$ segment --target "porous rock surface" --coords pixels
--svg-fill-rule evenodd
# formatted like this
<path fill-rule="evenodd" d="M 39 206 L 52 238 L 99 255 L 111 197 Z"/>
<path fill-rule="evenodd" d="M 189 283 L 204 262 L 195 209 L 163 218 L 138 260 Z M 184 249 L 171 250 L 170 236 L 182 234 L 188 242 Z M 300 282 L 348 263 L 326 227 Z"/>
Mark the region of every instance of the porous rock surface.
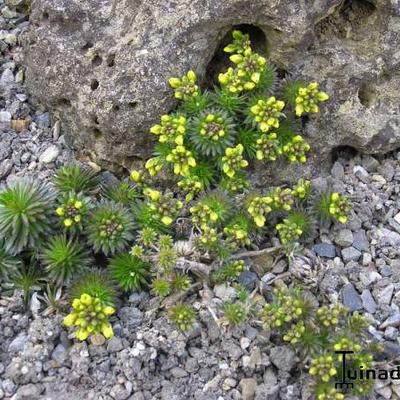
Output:
<path fill-rule="evenodd" d="M 147 130 L 160 116 L 174 108 L 176 103 L 166 82 L 170 76 L 179 76 L 191 69 L 196 70 L 203 82 L 210 82 L 210 64 L 221 47 L 221 41 L 234 26 L 246 24 L 259 28 L 265 36 L 261 41 L 269 57 L 282 74 L 290 73 L 305 79 L 316 79 L 332 97 L 319 116 L 303 122 L 306 136 L 314 148 L 310 170 L 329 165 L 325 161 L 337 146 L 352 146 L 364 152 L 387 152 L 400 144 L 400 72 L 400 4 L 398 0 L 345 0 L 294 1 L 290 0 L 227 0 L 223 1 L 185 0 L 169 1 L 141 0 L 33 0 L 31 7 L 31 28 L 24 38 L 27 87 L 41 103 L 60 112 L 66 132 L 74 138 L 77 150 L 84 151 L 101 165 L 130 167 L 149 154 L 153 144 Z"/>

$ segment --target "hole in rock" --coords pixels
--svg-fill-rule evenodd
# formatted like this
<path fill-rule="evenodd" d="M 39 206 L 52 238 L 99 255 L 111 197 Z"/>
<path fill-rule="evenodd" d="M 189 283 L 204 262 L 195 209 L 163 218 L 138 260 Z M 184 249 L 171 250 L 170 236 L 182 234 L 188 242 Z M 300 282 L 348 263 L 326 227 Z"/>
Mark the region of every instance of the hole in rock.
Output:
<path fill-rule="evenodd" d="M 97 125 L 99 125 L 98 117 L 95 115 L 92 116 L 92 121 Z"/>
<path fill-rule="evenodd" d="M 112 53 L 108 55 L 106 61 L 108 67 L 113 67 L 115 64 L 115 55 L 116 54 Z"/>
<path fill-rule="evenodd" d="M 333 164 L 336 161 L 340 158 L 342 159 L 349 160 L 355 157 L 358 153 L 358 152 L 354 147 L 345 145 L 341 145 L 343 146 L 338 146 L 332 149 L 331 154 L 331 159 Z"/>
<path fill-rule="evenodd" d="M 372 84 L 364 82 L 361 85 L 358 92 L 358 97 L 362 105 L 368 108 L 372 106 L 375 101 L 376 97 L 375 89 L 374 88 Z"/>
<path fill-rule="evenodd" d="M 87 43 L 83 46 L 81 48 L 82 51 L 86 51 L 93 47 L 94 45 L 93 43 L 89 41 L 90 42 L 85 42 Z"/>
<path fill-rule="evenodd" d="M 99 66 L 101 65 L 103 60 L 102 59 L 99 55 L 97 55 L 93 58 L 92 63 L 92 65 L 95 66 Z"/>
<path fill-rule="evenodd" d="M 209 89 L 218 82 L 218 74 L 226 69 L 233 64 L 229 61 L 229 54 L 224 52 L 223 50 L 228 44 L 232 42 L 232 32 L 235 30 L 239 30 L 245 33 L 249 34 L 253 50 L 265 56 L 268 54 L 268 45 L 266 37 L 263 31 L 255 25 L 245 24 L 240 24 L 232 27 L 227 34 L 223 37 L 206 69 L 206 79 Z"/>
<path fill-rule="evenodd" d="M 101 137 L 102 135 L 101 131 L 97 128 L 92 128 L 92 132 L 94 137 L 97 139 Z"/>
<path fill-rule="evenodd" d="M 112 107 L 112 109 L 114 112 L 118 112 L 120 110 L 120 106 L 116 104 L 115 103 Z"/>
<path fill-rule="evenodd" d="M 42 17 L 43 20 L 48 20 L 49 18 L 49 13 L 47 12 L 43 12 Z"/>
<path fill-rule="evenodd" d="M 136 108 L 136 107 L 138 103 L 136 101 L 132 101 L 128 103 L 128 106 L 133 109 Z"/>
<path fill-rule="evenodd" d="M 93 79 L 90 84 L 91 90 L 94 91 L 99 87 L 99 81 L 95 79 Z"/>
<path fill-rule="evenodd" d="M 71 105 L 71 101 L 69 99 L 65 98 L 61 98 L 58 102 L 60 106 L 66 107 L 70 107 Z"/>

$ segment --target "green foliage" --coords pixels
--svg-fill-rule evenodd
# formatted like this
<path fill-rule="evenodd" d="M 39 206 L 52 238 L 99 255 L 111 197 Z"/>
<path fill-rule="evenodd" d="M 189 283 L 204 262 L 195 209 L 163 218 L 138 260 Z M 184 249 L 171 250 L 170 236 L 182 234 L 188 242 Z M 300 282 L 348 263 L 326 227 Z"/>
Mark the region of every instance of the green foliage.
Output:
<path fill-rule="evenodd" d="M 21 264 L 21 261 L 16 257 L 12 255 L 11 255 L 5 250 L 3 241 L 1 241 L 0 244 L 0 282 L 9 280 L 10 276 L 16 273 Z"/>
<path fill-rule="evenodd" d="M 62 193 L 67 193 L 72 192 L 89 194 L 93 192 L 98 188 L 99 182 L 96 172 L 91 169 L 82 166 L 78 164 L 70 164 L 61 167 L 57 171 L 53 179 L 54 186 Z"/>
<path fill-rule="evenodd" d="M 129 292 L 142 289 L 147 286 L 149 277 L 150 264 L 142 259 L 129 253 L 122 253 L 113 257 L 110 262 L 110 270 L 113 277 L 124 291 Z"/>
<path fill-rule="evenodd" d="M 50 279 L 60 286 L 69 282 L 76 274 L 79 270 L 88 266 L 90 262 L 90 258 L 84 247 L 76 240 L 72 238 L 68 238 L 64 235 L 59 235 L 50 239 L 50 240 L 42 252 L 40 257 Z"/>
<path fill-rule="evenodd" d="M 134 217 L 135 223 L 141 230 L 148 228 L 154 229 L 153 230 L 158 233 L 168 233 L 169 229 L 167 225 L 163 224 L 159 215 L 154 213 L 150 204 L 147 202 L 141 200 L 137 200 L 132 206 L 132 213 Z"/>
<path fill-rule="evenodd" d="M 134 221 L 132 215 L 127 208 L 120 204 L 112 201 L 101 201 L 92 211 L 86 228 L 89 243 L 93 248 L 95 252 L 102 251 L 105 255 L 114 254 L 119 251 L 126 249 L 129 243 L 133 238 Z"/>
<path fill-rule="evenodd" d="M 69 291 L 70 297 L 73 299 L 79 299 L 83 294 L 87 294 L 92 297 L 97 298 L 103 303 L 107 305 L 113 305 L 115 300 L 116 294 L 115 288 L 110 276 L 106 271 L 96 269 L 92 269 L 88 271 L 76 276 L 75 280 Z"/>
<path fill-rule="evenodd" d="M 190 141 L 193 145 L 194 149 L 203 156 L 207 157 L 209 156 L 214 157 L 223 153 L 225 149 L 233 144 L 235 132 L 233 121 L 226 111 L 219 109 L 211 109 L 203 112 L 197 117 L 193 119 L 190 132 Z"/>
<path fill-rule="evenodd" d="M 25 305 L 28 305 L 30 299 L 33 292 L 40 290 L 42 283 L 43 279 L 43 275 L 39 268 L 33 262 L 28 265 L 22 265 L 15 273 L 11 275 L 11 282 L 13 285 L 14 289 L 23 291 L 24 301 Z"/>
<path fill-rule="evenodd" d="M 228 302 L 224 302 L 221 308 L 221 309 L 223 313 L 229 324 L 234 326 L 243 324 L 245 321 L 247 317 L 247 310 L 245 306 L 241 303 L 239 302 L 232 303 Z"/>
<path fill-rule="evenodd" d="M 190 330 L 193 326 L 196 319 L 196 314 L 193 308 L 188 305 L 184 304 L 178 304 L 170 309 L 169 313 L 169 317 L 172 322 L 181 330 L 185 332 Z"/>
<path fill-rule="evenodd" d="M 182 292 L 188 290 L 191 286 L 191 280 L 189 276 L 184 274 L 178 274 L 173 277 L 172 282 L 172 287 L 174 291 L 178 292 Z"/>
<path fill-rule="evenodd" d="M 226 262 L 219 268 L 213 273 L 212 278 L 215 283 L 221 283 L 234 280 L 238 278 L 245 269 L 245 264 L 243 260 L 235 260 Z"/>
<path fill-rule="evenodd" d="M 171 292 L 172 291 L 171 284 L 166 279 L 158 278 L 159 279 L 154 279 L 152 282 L 152 287 L 154 292 L 157 296 L 164 297 L 168 296 Z"/>
<path fill-rule="evenodd" d="M 33 249 L 39 247 L 46 236 L 51 233 L 53 225 L 51 221 L 52 209 L 54 194 L 46 184 L 38 183 L 32 180 L 21 180 L 4 189 L 0 193 L 0 240 L 4 240 L 4 249 L 11 254 L 19 254 L 22 250 L 30 248 Z"/>
<path fill-rule="evenodd" d="M 139 196 L 139 195 L 135 188 L 128 182 L 123 181 L 116 184 L 109 186 L 102 186 L 102 193 L 104 197 L 115 202 L 120 203 L 127 207 L 129 207 Z"/>

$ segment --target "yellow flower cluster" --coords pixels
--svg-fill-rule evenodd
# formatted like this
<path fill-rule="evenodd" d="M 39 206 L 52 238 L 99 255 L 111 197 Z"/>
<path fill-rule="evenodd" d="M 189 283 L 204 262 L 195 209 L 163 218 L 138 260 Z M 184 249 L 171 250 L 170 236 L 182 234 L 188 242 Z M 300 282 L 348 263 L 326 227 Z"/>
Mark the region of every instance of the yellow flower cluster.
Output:
<path fill-rule="evenodd" d="M 78 327 L 75 334 L 77 339 L 82 340 L 86 340 L 91 334 L 101 333 L 106 338 L 111 338 L 113 335 L 113 330 L 111 325 L 108 320 L 109 316 L 115 313 L 115 309 L 112 307 L 102 303 L 99 298 L 90 296 L 89 294 L 82 294 L 79 299 L 74 299 L 72 303 L 72 311 L 64 319 L 64 325 L 68 327 L 74 326 Z"/>
<path fill-rule="evenodd" d="M 196 175 L 192 176 L 190 175 L 179 181 L 177 185 L 180 189 L 187 193 L 185 197 L 186 202 L 190 202 L 194 197 L 194 196 L 204 190 L 204 185 Z"/>
<path fill-rule="evenodd" d="M 325 387 L 324 389 L 317 394 L 316 399 L 319 400 L 342 400 L 345 398 L 344 394 L 343 394 L 339 392 L 333 387 Z"/>
<path fill-rule="evenodd" d="M 221 138 L 225 137 L 226 133 L 224 129 L 224 119 L 212 113 L 210 113 L 205 116 L 200 125 L 199 134 L 205 137 L 210 140 L 217 141 Z"/>
<path fill-rule="evenodd" d="M 329 382 L 330 379 L 337 374 L 337 370 L 335 367 L 333 356 L 329 355 L 321 355 L 311 360 L 311 366 L 309 370 L 309 374 L 313 376 L 317 376 L 324 382 Z"/>
<path fill-rule="evenodd" d="M 271 133 L 269 134 L 263 134 L 257 139 L 256 144 L 256 156 L 257 160 L 263 160 L 265 159 L 271 161 L 275 161 L 281 152 L 277 138 L 277 133 Z"/>
<path fill-rule="evenodd" d="M 296 116 L 300 116 L 304 113 L 317 113 L 319 110 L 318 103 L 328 100 L 329 98 L 328 94 L 322 91 L 318 90 L 318 82 L 312 82 L 306 87 L 302 87 L 298 89 L 298 92 L 295 100 L 296 104 L 295 109 Z"/>
<path fill-rule="evenodd" d="M 229 148 L 225 149 L 225 156 L 222 157 L 222 167 L 223 171 L 229 178 L 233 178 L 234 176 L 239 170 L 248 166 L 248 161 L 244 159 L 242 154 L 244 149 L 242 144 L 238 144 L 235 148 Z"/>
<path fill-rule="evenodd" d="M 218 213 L 211 209 L 209 205 L 199 202 L 190 208 L 190 212 L 192 215 L 192 223 L 198 226 L 204 231 L 211 225 L 215 224 L 219 220 Z"/>
<path fill-rule="evenodd" d="M 273 208 L 279 210 L 290 211 L 294 203 L 294 199 L 292 189 L 288 188 L 283 189 L 279 187 L 272 192 L 271 196 L 273 200 Z"/>
<path fill-rule="evenodd" d="M 288 342 L 292 344 L 295 344 L 299 342 L 303 335 L 306 329 L 303 321 L 299 321 L 298 323 L 292 325 L 292 326 L 283 337 L 283 340 Z"/>
<path fill-rule="evenodd" d="M 258 196 L 253 198 L 248 206 L 248 210 L 249 214 L 253 217 L 254 221 L 258 227 L 263 227 L 266 221 L 266 217 L 272 210 L 272 205 L 273 201 L 272 197 L 268 196 Z"/>
<path fill-rule="evenodd" d="M 349 351 L 359 352 L 361 349 L 361 345 L 348 338 L 344 337 L 337 341 L 334 345 L 334 350 L 337 351 L 344 351 L 351 350 Z"/>
<path fill-rule="evenodd" d="M 151 127 L 150 132 L 159 136 L 159 143 L 174 143 L 178 145 L 183 145 L 184 136 L 186 131 L 186 117 L 179 115 L 163 115 L 161 118 L 161 123 L 155 125 Z"/>
<path fill-rule="evenodd" d="M 311 182 L 308 180 L 300 179 L 297 183 L 293 188 L 292 192 L 293 196 L 299 199 L 303 199 L 307 197 L 309 195 L 311 188 Z"/>
<path fill-rule="evenodd" d="M 171 88 L 175 89 L 175 98 L 182 100 L 187 100 L 191 98 L 195 97 L 199 95 L 199 90 L 198 86 L 196 82 L 197 77 L 194 71 L 190 70 L 181 78 L 173 77 L 169 79 L 169 83 Z"/>
<path fill-rule="evenodd" d="M 279 126 L 279 119 L 282 115 L 282 111 L 285 105 L 284 101 L 277 100 L 273 95 L 267 99 L 261 99 L 257 101 L 257 103 L 250 108 L 250 112 L 254 121 L 258 124 L 260 131 L 264 133 L 269 131 L 271 127 L 278 128 Z"/>
<path fill-rule="evenodd" d="M 277 224 L 276 227 L 282 244 L 285 245 L 294 242 L 300 238 L 303 233 L 302 229 L 295 223 L 288 220 L 289 219 L 284 219 L 282 223 Z"/>
<path fill-rule="evenodd" d="M 217 229 L 206 226 L 203 226 L 202 230 L 202 234 L 199 237 L 200 244 L 207 247 L 211 247 L 218 243 L 219 239 L 219 235 Z"/>
<path fill-rule="evenodd" d="M 228 243 L 232 244 L 239 248 L 244 247 L 250 245 L 250 239 L 247 231 L 239 226 L 240 225 L 235 224 L 235 225 L 229 227 L 225 227 L 224 229 L 224 233 L 227 239 Z"/>
<path fill-rule="evenodd" d="M 174 174 L 178 175 L 187 176 L 189 173 L 190 167 L 196 167 L 196 161 L 191 151 L 187 150 L 183 145 L 179 145 L 174 149 L 172 150 L 170 154 L 167 155 L 166 160 L 169 162 L 173 163 L 174 167 Z"/>
<path fill-rule="evenodd" d="M 168 193 L 164 195 L 160 192 L 156 190 L 150 188 L 146 188 L 143 192 L 145 196 L 149 199 L 149 205 L 151 209 L 160 219 L 163 224 L 168 226 L 172 223 L 175 217 L 178 212 L 183 206 L 182 202 L 173 198 L 173 193 Z"/>
<path fill-rule="evenodd" d="M 59 217 L 63 219 L 63 223 L 66 228 L 72 227 L 74 225 L 80 224 L 82 220 L 82 215 L 81 211 L 84 206 L 84 202 L 74 197 L 70 197 L 66 202 L 66 203 L 56 209 L 56 213 Z"/>
<path fill-rule="evenodd" d="M 343 224 L 347 222 L 348 215 L 352 208 L 351 204 L 347 197 L 337 192 L 333 192 L 330 196 L 329 210 L 329 214 Z"/>
<path fill-rule="evenodd" d="M 291 162 L 298 162 L 305 163 L 307 160 L 306 154 L 310 149 L 310 145 L 305 141 L 303 137 L 299 135 L 295 135 L 291 140 L 291 141 L 282 146 L 282 153 L 286 155 L 287 159 Z"/>
<path fill-rule="evenodd" d="M 158 172 L 160 172 L 163 167 L 163 163 L 161 157 L 157 156 L 158 157 L 155 157 L 148 159 L 145 165 L 145 167 L 148 171 L 151 176 L 155 176 Z"/>
<path fill-rule="evenodd" d="M 334 327 L 338 325 L 340 316 L 344 313 L 344 309 L 342 305 L 338 303 L 333 306 L 329 307 L 325 305 L 321 307 L 317 310 L 316 315 L 318 319 L 323 325 L 325 327 L 329 328 Z"/>

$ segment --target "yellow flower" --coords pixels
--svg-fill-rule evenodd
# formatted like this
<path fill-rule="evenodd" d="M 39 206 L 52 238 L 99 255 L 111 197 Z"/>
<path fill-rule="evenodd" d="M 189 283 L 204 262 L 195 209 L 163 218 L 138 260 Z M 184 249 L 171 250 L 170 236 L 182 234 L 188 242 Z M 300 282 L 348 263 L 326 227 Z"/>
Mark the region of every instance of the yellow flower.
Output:
<path fill-rule="evenodd" d="M 64 223 L 65 227 L 69 227 L 71 226 L 73 222 L 71 218 L 68 218 L 64 220 Z"/>
<path fill-rule="evenodd" d="M 109 323 L 103 323 L 101 329 L 101 331 L 105 338 L 110 339 L 114 334 L 112 327 Z"/>
<path fill-rule="evenodd" d="M 65 208 L 59 207 L 56 209 L 56 214 L 59 216 L 63 216 L 65 212 L 64 209 Z"/>
<path fill-rule="evenodd" d="M 77 315 L 72 313 L 70 314 L 69 314 L 64 318 L 63 322 L 65 326 L 69 327 L 73 326 L 77 318 Z"/>

